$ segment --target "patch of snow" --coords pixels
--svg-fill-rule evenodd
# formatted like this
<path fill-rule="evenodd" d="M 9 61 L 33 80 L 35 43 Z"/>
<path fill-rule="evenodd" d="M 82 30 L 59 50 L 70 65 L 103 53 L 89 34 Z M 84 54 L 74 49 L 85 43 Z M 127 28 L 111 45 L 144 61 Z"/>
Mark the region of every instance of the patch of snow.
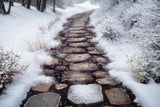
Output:
<path fill-rule="evenodd" d="M 89 84 L 87 85 L 72 85 L 69 90 L 68 97 L 68 99 L 77 104 L 89 104 L 93 103 L 102 102 L 103 100 L 102 87 L 100 85 L 96 84 Z"/>

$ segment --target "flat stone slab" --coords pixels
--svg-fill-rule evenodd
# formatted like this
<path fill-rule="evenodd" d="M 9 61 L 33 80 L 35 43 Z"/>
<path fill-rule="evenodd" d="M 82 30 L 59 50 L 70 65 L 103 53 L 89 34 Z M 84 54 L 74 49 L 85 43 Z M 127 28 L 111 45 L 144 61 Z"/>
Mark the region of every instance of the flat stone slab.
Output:
<path fill-rule="evenodd" d="M 57 66 L 56 65 L 55 70 L 60 71 L 65 71 L 67 69 L 66 66 Z"/>
<path fill-rule="evenodd" d="M 74 72 L 64 72 L 62 75 L 62 82 L 68 81 L 69 82 L 73 84 L 82 84 L 89 83 L 93 82 L 94 78 L 88 73 Z"/>
<path fill-rule="evenodd" d="M 110 103 L 110 104 L 115 105 L 127 105 L 131 104 L 131 101 L 125 89 L 119 88 L 113 88 L 109 90 L 104 91 L 106 92 L 105 93 Z"/>
<path fill-rule="evenodd" d="M 89 47 L 90 45 L 90 44 L 85 42 L 82 42 L 78 43 L 70 43 L 69 46 L 74 47 Z"/>
<path fill-rule="evenodd" d="M 47 92 L 49 91 L 49 89 L 53 86 L 51 84 L 49 85 L 38 85 L 31 88 L 31 91 L 38 92 L 44 92 L 42 93 Z"/>
<path fill-rule="evenodd" d="M 87 32 L 84 30 L 78 30 L 76 31 L 70 31 L 70 33 L 75 34 L 83 34 Z"/>
<path fill-rule="evenodd" d="M 103 78 L 107 76 L 108 78 L 108 73 L 105 71 L 97 71 L 91 74 L 97 78 Z"/>
<path fill-rule="evenodd" d="M 73 31 L 82 30 L 84 30 L 84 27 L 72 27 L 67 30 Z"/>
<path fill-rule="evenodd" d="M 90 54 L 95 55 L 102 55 L 103 53 L 97 50 L 92 50 L 87 52 Z"/>
<path fill-rule="evenodd" d="M 66 47 L 68 48 L 64 48 L 63 52 L 68 53 L 86 53 L 86 50 L 83 48 L 78 48 Z"/>
<path fill-rule="evenodd" d="M 61 90 L 67 88 L 69 86 L 66 84 L 56 84 L 55 87 L 56 90 Z"/>
<path fill-rule="evenodd" d="M 107 58 L 101 57 L 96 57 L 95 56 L 94 61 L 98 63 L 103 63 L 107 64 L 109 61 Z"/>
<path fill-rule="evenodd" d="M 69 67 L 70 70 L 75 71 L 80 71 L 78 72 L 85 71 L 93 71 L 98 70 L 98 65 L 97 65 L 93 63 L 79 63 L 77 64 L 71 64 Z"/>
<path fill-rule="evenodd" d="M 97 82 L 102 85 L 107 85 L 114 86 L 121 85 L 121 82 L 117 80 L 110 77 L 106 77 L 104 78 L 96 79 Z"/>
<path fill-rule="evenodd" d="M 91 84 L 87 85 L 72 85 L 69 89 L 67 98 L 73 103 L 76 104 L 97 104 L 103 102 L 103 100 L 102 87 L 100 85 L 96 84 Z"/>
<path fill-rule="evenodd" d="M 56 57 L 61 58 L 65 58 L 66 56 L 66 54 L 60 53 L 56 55 Z"/>
<path fill-rule="evenodd" d="M 35 95 L 30 98 L 29 99 L 26 104 L 25 107 L 58 107 L 60 102 L 61 96 L 60 95 L 56 93 L 48 92 L 49 93 L 44 93 L 36 95 Z"/>
<path fill-rule="evenodd" d="M 66 35 L 66 37 L 75 38 L 85 37 L 84 36 L 83 34 L 70 34 L 70 33 Z"/>
<path fill-rule="evenodd" d="M 67 42 L 81 42 L 86 41 L 86 38 L 80 37 L 82 38 L 71 38 L 67 39 Z"/>
<path fill-rule="evenodd" d="M 91 55 L 87 54 L 70 54 L 72 55 L 68 55 L 65 59 L 66 61 L 71 62 L 80 62 L 85 61 L 91 58 Z"/>

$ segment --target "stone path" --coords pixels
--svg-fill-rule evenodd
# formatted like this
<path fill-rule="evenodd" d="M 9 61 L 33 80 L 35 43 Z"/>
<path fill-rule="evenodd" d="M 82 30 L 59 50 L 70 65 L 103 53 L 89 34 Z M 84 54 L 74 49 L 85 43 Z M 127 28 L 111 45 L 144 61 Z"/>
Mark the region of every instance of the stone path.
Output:
<path fill-rule="evenodd" d="M 111 61 L 104 55 L 104 52 L 100 48 L 96 46 L 96 42 L 93 42 L 92 39 L 95 35 L 93 31 L 92 32 L 93 27 L 89 25 L 89 17 L 92 11 L 84 13 L 75 15 L 68 19 L 68 23 L 64 24 L 64 30 L 60 32 L 58 37 L 56 39 L 60 40 L 61 44 L 57 47 L 50 50 L 50 53 L 54 59 L 51 63 L 43 65 L 44 73 L 46 75 L 55 77 L 59 84 L 54 85 L 50 84 L 46 85 L 41 85 L 33 87 L 29 93 L 27 99 L 23 102 L 26 106 L 27 107 L 45 107 L 55 107 L 53 106 L 58 105 L 61 107 L 103 107 L 101 106 L 108 107 L 114 107 L 112 106 L 121 107 L 137 107 L 137 104 L 133 103 L 133 101 L 135 98 L 131 91 L 124 86 L 122 84 L 118 79 L 112 77 L 108 74 L 108 70 L 105 66 Z"/>

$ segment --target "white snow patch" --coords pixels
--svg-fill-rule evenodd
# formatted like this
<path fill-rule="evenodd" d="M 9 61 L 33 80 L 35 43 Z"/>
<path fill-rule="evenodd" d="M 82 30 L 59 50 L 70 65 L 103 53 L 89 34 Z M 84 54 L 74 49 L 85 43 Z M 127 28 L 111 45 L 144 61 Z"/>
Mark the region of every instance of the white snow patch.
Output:
<path fill-rule="evenodd" d="M 77 104 L 89 104 L 93 103 L 102 102 L 103 100 L 102 87 L 100 85 L 96 84 L 90 84 L 88 85 L 72 85 L 69 90 L 68 97 L 68 99 Z"/>

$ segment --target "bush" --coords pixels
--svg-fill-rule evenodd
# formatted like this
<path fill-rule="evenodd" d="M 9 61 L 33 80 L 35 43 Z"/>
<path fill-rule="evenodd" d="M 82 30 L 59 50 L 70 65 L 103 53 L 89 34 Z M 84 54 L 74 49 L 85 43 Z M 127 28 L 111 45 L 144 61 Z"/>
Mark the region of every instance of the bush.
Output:
<path fill-rule="evenodd" d="M 7 51 L 1 48 L 0 49 L 0 57 L 1 55 L 0 60 L 0 94 L 1 94 L 3 90 L 7 88 L 7 84 L 11 83 L 14 75 L 17 74 L 22 74 L 25 70 L 26 72 L 26 70 L 28 66 L 23 66 L 19 65 L 20 56 L 15 54 L 13 51 Z"/>
<path fill-rule="evenodd" d="M 154 82 L 160 83 L 160 79 L 159 70 L 156 68 L 159 66 L 150 59 L 153 59 L 148 56 L 149 55 L 143 54 L 145 56 L 141 57 L 143 56 L 139 57 L 135 57 L 135 55 L 130 61 L 129 59 L 129 63 L 130 63 L 132 67 L 132 71 L 136 76 L 137 80 L 141 83 L 147 84 L 150 80 L 150 78 L 152 78 L 156 81 Z"/>

